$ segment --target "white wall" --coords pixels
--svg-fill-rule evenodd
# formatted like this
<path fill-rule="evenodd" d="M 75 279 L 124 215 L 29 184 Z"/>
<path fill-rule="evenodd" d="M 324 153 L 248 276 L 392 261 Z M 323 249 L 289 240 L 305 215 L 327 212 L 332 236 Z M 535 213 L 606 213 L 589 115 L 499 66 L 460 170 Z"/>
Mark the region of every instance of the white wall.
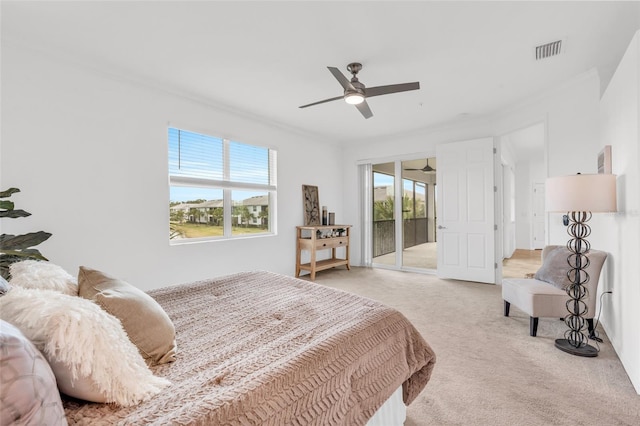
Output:
<path fill-rule="evenodd" d="M 636 389 L 640 394 L 640 308 L 640 201 L 640 118 L 640 31 L 635 35 L 602 98 L 600 112 L 600 149 L 606 145 L 612 145 L 612 170 L 617 176 L 618 213 L 595 216 L 592 228 L 606 229 L 591 239 L 592 245 L 610 252 L 605 271 L 606 285 L 600 290 L 611 290 L 613 295 L 604 297 L 602 323 Z"/>
<path fill-rule="evenodd" d="M 53 262 L 76 274 L 79 264 L 101 269 L 146 290 L 171 284 L 207 278 L 245 270 L 263 269 L 288 274 L 295 272 L 295 226 L 303 224 L 301 184 L 318 185 L 321 204 L 336 212 L 336 221 L 345 220 L 341 208 L 342 171 L 338 147 L 326 143 L 189 99 L 73 64 L 61 62 L 42 53 L 2 45 L 2 152 L 0 173 L 3 189 L 14 186 L 23 190 L 12 197 L 17 206 L 33 213 L 30 218 L 3 220 L 3 232 L 19 233 L 44 230 L 54 235 L 38 247 Z M 273 147 L 278 150 L 278 235 L 250 239 L 169 246 L 168 234 L 167 126 L 169 122 L 182 127 L 248 143 Z"/>

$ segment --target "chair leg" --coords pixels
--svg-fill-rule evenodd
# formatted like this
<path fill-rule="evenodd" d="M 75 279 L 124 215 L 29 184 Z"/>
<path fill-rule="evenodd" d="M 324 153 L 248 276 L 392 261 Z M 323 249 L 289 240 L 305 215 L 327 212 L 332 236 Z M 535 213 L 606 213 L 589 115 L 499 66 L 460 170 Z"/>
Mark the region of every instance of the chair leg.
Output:
<path fill-rule="evenodd" d="M 507 317 L 509 316 L 510 308 L 510 302 L 507 302 L 505 299 L 504 304 L 504 316 Z"/>
<path fill-rule="evenodd" d="M 538 322 L 538 318 L 536 317 L 530 317 L 530 336 L 535 337 L 536 337 L 537 333 Z"/>

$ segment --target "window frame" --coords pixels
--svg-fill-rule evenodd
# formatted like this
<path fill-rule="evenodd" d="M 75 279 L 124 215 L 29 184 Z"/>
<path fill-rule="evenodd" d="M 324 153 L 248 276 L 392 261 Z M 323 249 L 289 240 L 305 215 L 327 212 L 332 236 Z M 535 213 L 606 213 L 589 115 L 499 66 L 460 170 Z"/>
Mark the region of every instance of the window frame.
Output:
<path fill-rule="evenodd" d="M 176 245 L 200 242 L 221 241 L 249 238 L 256 238 L 277 235 L 276 223 L 277 199 L 277 150 L 271 147 L 245 143 L 223 137 L 213 136 L 209 133 L 191 130 L 184 127 L 170 124 L 167 128 L 167 142 L 169 142 L 169 136 L 170 129 L 197 134 L 222 140 L 223 146 L 223 174 L 222 179 L 214 179 L 176 175 L 171 175 L 171 166 L 168 158 L 167 166 L 169 193 L 171 187 L 184 187 L 221 190 L 223 195 L 223 235 L 202 237 L 174 239 L 169 238 L 170 245 Z M 234 190 L 243 191 L 257 191 L 265 193 L 268 197 L 268 207 L 269 212 L 267 224 L 267 228 L 264 232 L 245 234 L 233 234 L 233 206 L 232 194 Z M 231 180 L 231 162 L 230 147 L 232 143 L 265 149 L 268 153 L 267 163 L 269 184 L 240 182 Z M 167 145 L 168 157 L 170 150 Z"/>

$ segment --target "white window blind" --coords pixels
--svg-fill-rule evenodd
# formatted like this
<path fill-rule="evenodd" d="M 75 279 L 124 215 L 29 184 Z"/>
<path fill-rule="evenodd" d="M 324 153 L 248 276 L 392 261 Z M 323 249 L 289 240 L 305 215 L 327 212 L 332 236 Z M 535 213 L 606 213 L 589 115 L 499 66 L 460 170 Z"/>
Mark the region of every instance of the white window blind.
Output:
<path fill-rule="evenodd" d="M 223 153 L 224 144 L 222 139 L 191 132 L 170 128 L 169 131 L 169 172 L 171 176 L 190 176 L 188 177 L 222 180 L 224 168 L 223 163 L 224 158 Z"/>

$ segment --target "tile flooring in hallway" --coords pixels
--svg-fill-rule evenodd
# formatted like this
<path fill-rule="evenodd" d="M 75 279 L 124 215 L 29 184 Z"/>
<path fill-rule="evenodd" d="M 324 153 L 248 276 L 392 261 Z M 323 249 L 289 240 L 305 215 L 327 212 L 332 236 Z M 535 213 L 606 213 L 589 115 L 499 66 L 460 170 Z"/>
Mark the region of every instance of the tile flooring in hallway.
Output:
<path fill-rule="evenodd" d="M 536 250 L 516 249 L 511 257 L 503 260 L 503 278 L 524 278 L 527 274 L 534 273 L 538 270 L 541 265 L 541 250 Z M 403 252 L 403 266 L 408 267 L 432 270 L 437 270 L 437 256 L 436 251 L 437 243 L 425 243 L 405 249 Z M 390 265 L 395 265 L 395 251 L 382 256 L 374 257 L 373 262 L 377 264 Z"/>
<path fill-rule="evenodd" d="M 535 273 L 540 267 L 542 263 L 541 260 L 541 254 L 542 250 L 534 250 L 516 249 L 511 257 L 503 260 L 503 278 L 525 278 L 527 274 Z"/>

